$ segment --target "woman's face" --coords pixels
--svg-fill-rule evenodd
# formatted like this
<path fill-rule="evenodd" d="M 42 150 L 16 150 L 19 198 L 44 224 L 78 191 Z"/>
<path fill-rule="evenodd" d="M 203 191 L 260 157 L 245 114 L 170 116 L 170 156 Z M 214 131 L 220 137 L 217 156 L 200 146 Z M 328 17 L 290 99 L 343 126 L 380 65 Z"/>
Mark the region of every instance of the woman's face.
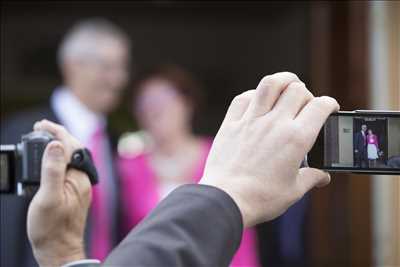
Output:
<path fill-rule="evenodd" d="M 143 128 L 154 138 L 159 141 L 167 141 L 171 138 L 181 135 L 190 128 L 190 120 L 192 115 L 192 111 L 184 97 L 178 93 L 177 89 L 173 86 L 174 85 L 166 80 L 154 78 L 144 82 L 141 86 L 141 92 L 137 99 L 135 109 L 137 118 Z"/>
<path fill-rule="evenodd" d="M 368 134 L 373 134 L 372 130 L 369 129 L 368 132 Z"/>

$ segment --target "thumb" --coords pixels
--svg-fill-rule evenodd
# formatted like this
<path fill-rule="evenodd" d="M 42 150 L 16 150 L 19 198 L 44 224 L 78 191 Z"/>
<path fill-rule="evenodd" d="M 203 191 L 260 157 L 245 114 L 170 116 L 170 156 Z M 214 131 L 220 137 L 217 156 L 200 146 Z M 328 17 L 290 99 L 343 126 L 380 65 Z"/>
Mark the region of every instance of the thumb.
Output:
<path fill-rule="evenodd" d="M 322 187 L 330 183 L 330 177 L 329 173 L 323 171 L 315 168 L 300 168 L 297 176 L 297 180 L 298 184 L 302 187 L 303 193 L 309 192 L 308 191 L 315 187 Z"/>
<path fill-rule="evenodd" d="M 40 190 L 44 190 L 50 196 L 56 194 L 58 195 L 62 190 L 65 178 L 66 169 L 67 163 L 65 155 L 65 151 L 64 147 L 61 142 L 57 141 L 53 141 L 47 145 L 46 149 L 43 156 L 42 162 L 41 179 Z"/>

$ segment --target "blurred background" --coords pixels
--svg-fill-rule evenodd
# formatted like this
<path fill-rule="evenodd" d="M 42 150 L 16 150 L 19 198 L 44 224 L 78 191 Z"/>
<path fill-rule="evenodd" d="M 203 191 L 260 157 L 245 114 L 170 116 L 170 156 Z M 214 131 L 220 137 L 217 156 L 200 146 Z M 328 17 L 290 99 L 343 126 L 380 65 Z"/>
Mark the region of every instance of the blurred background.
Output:
<path fill-rule="evenodd" d="M 194 134 L 204 136 L 214 136 L 233 97 L 243 91 L 254 88 L 264 75 L 282 71 L 295 72 L 315 95 L 329 95 L 338 99 L 342 110 L 369 109 L 400 109 L 400 5 L 398 1 L 292 2 L 186 2 L 164 1 L 132 2 L 107 1 L 95 2 L 5 2 L 1 3 L 1 123 L 17 112 L 46 103 L 55 88 L 63 83 L 57 60 L 57 49 L 67 31 L 80 20 L 96 17 L 104 18 L 116 24 L 128 35 L 132 42 L 130 81 L 126 86 L 125 96 L 109 117 L 109 127 L 116 136 L 125 136 L 142 128 L 140 123 L 132 114 L 132 83 L 146 69 L 163 64 L 174 64 L 192 75 L 199 86 L 202 100 L 193 122 Z M 285 259 L 285 250 L 280 242 L 284 235 L 283 222 L 275 221 L 261 225 L 257 229 L 258 243 L 257 247 L 260 263 L 266 266 L 400 266 L 400 177 L 333 174 L 330 187 L 313 191 L 306 199 L 301 220 L 301 248 L 295 260 Z M 134 143 L 126 141 L 124 147 Z M 121 147 L 123 153 L 130 150 Z"/>

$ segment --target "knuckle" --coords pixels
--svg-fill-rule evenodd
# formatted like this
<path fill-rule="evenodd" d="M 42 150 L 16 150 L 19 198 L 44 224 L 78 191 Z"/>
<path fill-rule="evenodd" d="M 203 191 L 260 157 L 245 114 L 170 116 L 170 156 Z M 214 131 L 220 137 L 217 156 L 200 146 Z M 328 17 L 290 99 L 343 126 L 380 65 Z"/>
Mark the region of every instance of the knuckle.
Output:
<path fill-rule="evenodd" d="M 321 101 L 325 103 L 325 105 L 329 106 L 333 108 L 337 108 L 338 110 L 339 106 L 338 102 L 334 98 L 327 96 L 322 96 L 320 97 Z"/>
<path fill-rule="evenodd" d="M 91 198 L 91 184 L 87 174 L 80 171 L 74 170 L 73 175 L 74 176 L 75 176 L 76 185 L 78 189 L 81 196 L 85 199 Z"/>
<path fill-rule="evenodd" d="M 310 90 L 309 90 L 305 84 L 306 83 L 301 82 L 301 89 L 305 96 L 310 99 L 314 98 L 314 96 Z"/>
<path fill-rule="evenodd" d="M 90 183 L 88 179 L 85 179 L 88 181 L 85 181 L 82 187 L 81 191 L 83 198 L 90 201 L 91 199 L 91 187 Z"/>
<path fill-rule="evenodd" d="M 288 87 L 289 90 L 294 91 L 300 93 L 307 91 L 307 89 L 305 87 L 304 83 L 296 81 L 295 82 L 291 82 Z"/>
<path fill-rule="evenodd" d="M 296 95 L 302 95 L 308 98 L 309 98 L 313 97 L 312 93 L 309 91 L 304 83 L 300 81 L 296 82 L 292 82 L 288 87 L 289 90 L 294 91 Z"/>
<path fill-rule="evenodd" d="M 262 84 L 268 81 L 271 77 L 271 75 L 267 75 L 262 78 L 260 83 L 262 83 Z"/>
<path fill-rule="evenodd" d="M 68 132 L 67 131 L 65 127 L 61 125 L 58 125 L 58 130 L 62 133 L 64 134 Z"/>
<path fill-rule="evenodd" d="M 316 98 L 315 101 L 316 106 L 320 109 L 324 109 L 322 110 L 328 109 L 333 110 L 338 108 L 339 106 L 336 100 L 335 99 L 328 96 L 323 96 Z"/>
<path fill-rule="evenodd" d="M 279 73 L 278 73 L 271 75 L 264 76 L 261 81 L 260 84 L 262 87 L 276 87 L 281 83 L 284 81 L 289 80 L 287 81 L 292 81 L 292 83 L 298 83 L 296 86 L 303 84 L 305 88 L 305 86 L 304 83 L 302 83 L 296 74 L 289 72 L 281 72 Z"/>
<path fill-rule="evenodd" d="M 312 104 L 315 108 L 317 113 L 318 112 L 322 112 L 325 108 L 326 107 L 325 100 L 320 97 L 319 97 L 312 99 Z"/>
<path fill-rule="evenodd" d="M 306 90 L 307 98 L 311 99 L 315 98 L 314 97 L 313 93 L 306 88 Z"/>
<path fill-rule="evenodd" d="M 231 106 L 236 104 L 242 101 L 243 99 L 243 98 L 242 94 L 235 96 L 232 100 L 230 106 L 231 104 Z"/>
<path fill-rule="evenodd" d="M 300 81 L 299 77 L 295 74 L 291 72 L 286 71 L 281 73 L 283 74 L 294 80 L 298 80 Z"/>
<path fill-rule="evenodd" d="M 256 90 L 249 90 L 237 95 L 232 99 L 231 104 L 233 104 L 245 102 L 249 101 L 253 95 L 255 91 Z"/>
<path fill-rule="evenodd" d="M 268 76 L 264 76 L 261 81 L 260 84 L 261 87 L 273 87 L 278 81 L 277 77 L 273 75 L 266 75 Z"/>
<path fill-rule="evenodd" d="M 50 176 L 48 177 L 53 177 L 58 176 L 60 172 L 58 166 L 55 164 L 51 163 L 47 163 L 46 165 L 45 163 L 43 167 L 44 175 Z"/>

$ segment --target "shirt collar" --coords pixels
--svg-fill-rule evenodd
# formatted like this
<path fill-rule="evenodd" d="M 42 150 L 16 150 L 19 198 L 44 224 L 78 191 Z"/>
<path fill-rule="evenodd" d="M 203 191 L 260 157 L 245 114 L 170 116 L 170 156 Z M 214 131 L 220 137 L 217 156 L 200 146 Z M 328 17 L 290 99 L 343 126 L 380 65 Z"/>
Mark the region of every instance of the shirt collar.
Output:
<path fill-rule="evenodd" d="M 93 135 L 100 127 L 105 128 L 106 126 L 106 116 L 93 112 L 78 99 L 72 92 L 72 91 L 65 87 L 57 87 L 50 98 L 51 106 L 60 122 L 67 128 L 69 132 L 85 145 L 88 145 L 90 139 Z"/>

